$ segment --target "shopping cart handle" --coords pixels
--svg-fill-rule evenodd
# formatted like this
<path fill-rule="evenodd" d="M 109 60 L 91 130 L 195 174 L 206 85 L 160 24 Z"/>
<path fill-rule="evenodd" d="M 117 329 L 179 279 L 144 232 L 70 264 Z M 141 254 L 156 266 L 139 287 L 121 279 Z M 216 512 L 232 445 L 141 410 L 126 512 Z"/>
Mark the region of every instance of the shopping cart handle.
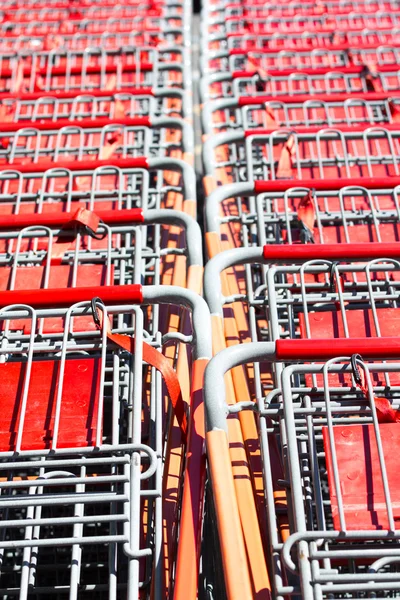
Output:
<path fill-rule="evenodd" d="M 67 308 L 77 303 L 82 302 L 89 301 L 96 297 L 100 297 L 104 304 L 112 305 L 115 304 L 143 304 L 143 292 L 142 285 L 138 284 L 131 285 L 117 286 L 100 286 L 58 289 L 22 290 L 16 290 L 0 292 L 0 308 L 12 305 L 25 305 L 36 309 Z"/>
<path fill-rule="evenodd" d="M 40 91 L 34 92 L 17 93 L 13 92 L 0 92 L 0 100 L 13 99 L 24 101 L 33 101 L 42 98 L 46 93 L 46 98 L 69 99 L 81 96 L 104 97 L 113 97 L 119 94 L 128 95 L 143 95 L 150 96 L 154 95 L 154 90 L 150 87 L 130 87 L 117 89 L 107 90 L 103 89 L 79 90 L 68 91 L 64 90 L 52 90 L 49 92 Z"/>
<path fill-rule="evenodd" d="M 62 227 L 72 222 L 76 221 L 77 210 L 69 212 L 29 214 L 3 215 L 0 221 L 0 230 L 3 231 L 22 229 L 26 227 Z M 95 214 L 99 221 L 107 225 L 118 224 L 140 224 L 144 223 L 144 211 L 139 207 L 134 209 L 108 210 L 94 210 Z"/>
<path fill-rule="evenodd" d="M 89 160 L 55 161 L 40 161 L 40 163 L 18 164 L 4 164 L 0 166 L 0 172 L 9 171 L 17 171 L 21 173 L 44 172 L 50 170 L 83 171 L 92 171 L 101 167 L 109 167 L 125 169 L 134 168 L 149 169 L 149 159 L 146 157 L 136 157 L 124 159 L 111 158 L 107 160 Z"/>
<path fill-rule="evenodd" d="M 32 128 L 41 131 L 50 131 L 62 129 L 64 127 L 76 127 L 82 129 L 102 128 L 108 126 L 116 125 L 136 127 L 152 127 L 151 119 L 148 117 L 138 117 L 132 118 L 126 117 L 115 119 L 103 118 L 71 120 L 67 119 L 62 119 L 55 121 L 33 121 L 31 120 L 20 122 L 1 123 L 1 133 L 10 133 L 19 131 L 23 129 Z"/>
<path fill-rule="evenodd" d="M 367 260 L 391 258 L 392 259 L 400 259 L 400 242 L 392 243 L 370 243 L 336 244 L 308 244 L 302 245 L 298 244 L 292 245 L 265 245 L 263 248 L 263 259 L 269 262 L 300 262 L 317 259 L 332 260 Z"/>
<path fill-rule="evenodd" d="M 323 339 L 301 340 L 277 340 L 275 348 L 275 359 L 280 361 L 295 360 L 326 360 L 342 356 L 347 357 L 355 354 L 359 354 L 365 359 L 400 359 L 400 337 L 392 337 L 388 338 L 364 338 L 342 339 Z"/>
<path fill-rule="evenodd" d="M 341 124 L 333 126 L 328 126 L 323 129 L 324 133 L 334 133 L 337 131 L 345 133 L 362 133 L 372 128 L 370 123 L 366 123 L 359 125 L 343 125 Z M 245 130 L 244 135 L 245 138 L 252 136 L 264 136 L 273 134 L 277 135 L 282 131 L 283 133 L 288 131 L 288 129 L 284 127 L 279 128 L 281 129 L 265 128 Z M 293 133 L 306 135 L 311 134 L 317 134 L 322 131 L 320 126 L 296 126 L 289 129 Z M 399 129 L 398 123 L 385 123 L 384 128 L 385 131 L 398 131 Z"/>
<path fill-rule="evenodd" d="M 330 191 L 339 190 L 345 187 L 363 187 L 369 189 L 383 189 L 381 190 L 393 189 L 400 185 L 400 177 L 375 177 L 371 178 L 367 177 L 363 178 L 335 178 L 323 180 L 317 179 L 305 179 L 294 182 L 293 180 L 269 181 L 256 180 L 254 183 L 254 190 L 256 194 L 272 192 L 283 192 L 291 188 L 298 187 L 313 189 L 317 191 Z"/>

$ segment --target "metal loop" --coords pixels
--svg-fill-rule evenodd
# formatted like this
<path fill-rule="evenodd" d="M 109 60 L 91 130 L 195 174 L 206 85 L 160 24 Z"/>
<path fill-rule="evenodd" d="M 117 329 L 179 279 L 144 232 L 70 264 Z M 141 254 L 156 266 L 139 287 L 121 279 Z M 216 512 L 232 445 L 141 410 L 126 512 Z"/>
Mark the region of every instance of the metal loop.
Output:
<path fill-rule="evenodd" d="M 362 377 L 361 377 L 358 363 L 363 361 L 363 360 L 360 354 L 353 354 L 351 357 L 351 366 L 353 377 L 357 385 L 362 385 Z"/>
<path fill-rule="evenodd" d="M 91 301 L 91 309 L 94 322 L 96 326 L 101 327 L 101 321 L 97 311 L 97 303 L 98 303 L 104 306 L 104 304 L 100 297 L 93 297 Z"/>
<path fill-rule="evenodd" d="M 98 233 L 93 230 L 87 225 L 86 225 L 84 226 L 83 227 L 84 231 L 91 237 L 96 240 L 102 240 L 106 237 L 107 233 L 105 229 L 102 233 Z M 104 222 L 100 220 L 99 225 L 104 224 Z"/>

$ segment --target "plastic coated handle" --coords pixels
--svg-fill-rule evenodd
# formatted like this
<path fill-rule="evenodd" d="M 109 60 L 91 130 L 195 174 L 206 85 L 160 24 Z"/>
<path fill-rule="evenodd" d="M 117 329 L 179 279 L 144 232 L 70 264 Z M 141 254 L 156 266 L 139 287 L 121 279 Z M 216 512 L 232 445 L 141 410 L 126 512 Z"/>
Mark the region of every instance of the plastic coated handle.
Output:
<path fill-rule="evenodd" d="M 23 304 L 38 309 L 43 309 L 66 308 L 76 303 L 80 302 L 89 301 L 98 296 L 106 304 L 141 304 L 143 301 L 143 293 L 141 284 L 133 284 L 122 286 L 101 286 L 58 289 L 26 290 L 20 290 L 0 292 L 0 308 L 15 304 Z"/>
<path fill-rule="evenodd" d="M 322 127 L 320 126 L 311 126 L 307 127 L 303 126 L 290 127 L 290 133 L 301 134 L 316 134 L 323 130 L 329 132 L 339 131 L 345 133 L 361 133 L 371 128 L 371 124 L 369 123 L 358 125 L 339 125 Z M 276 136 L 282 129 L 282 132 L 287 132 L 289 128 L 285 127 L 278 129 L 262 129 L 244 130 L 244 137 L 271 135 L 273 132 Z M 399 127 L 398 123 L 385 123 L 383 129 L 389 131 L 399 132 Z"/>
<path fill-rule="evenodd" d="M 265 245 L 263 248 L 263 259 L 269 262 L 277 262 L 281 261 L 292 262 L 299 262 L 316 259 L 333 260 L 369 260 L 385 258 L 400 259 L 400 242 L 392 243 L 363 243 L 341 244 L 299 244 L 291 245 L 287 244 L 277 245 Z"/>
<path fill-rule="evenodd" d="M 368 359 L 376 358 L 383 359 L 400 359 L 400 337 L 392 338 L 369 338 L 335 339 L 291 340 L 276 340 L 276 359 L 284 361 L 287 360 L 325 360 L 341 356 L 350 356 L 354 354 L 360 354 L 363 358 Z"/>
<path fill-rule="evenodd" d="M 4 92 L 0 93 L 0 100 L 13 99 L 24 101 L 33 101 L 44 97 L 48 98 L 67 99 L 71 99 L 86 95 L 96 97 L 112 97 L 118 94 L 141 95 L 146 95 L 153 96 L 154 94 L 153 88 L 145 87 L 137 87 L 135 88 L 128 88 L 108 90 L 100 90 L 96 89 L 92 90 L 76 90 L 72 91 L 56 90 L 47 92 L 43 91 L 22 93 L 18 93 Z"/>
<path fill-rule="evenodd" d="M 264 181 L 258 180 L 254 182 L 254 190 L 256 194 L 272 192 L 283 192 L 292 188 L 306 188 L 313 189 L 317 191 L 332 191 L 339 190 L 346 187 L 362 187 L 368 189 L 379 189 L 390 190 L 395 188 L 400 185 L 400 177 L 391 177 L 367 178 L 341 178 L 321 180 L 320 179 L 288 180 Z"/>
<path fill-rule="evenodd" d="M 0 165 L 0 172 L 9 171 L 17 171 L 21 173 L 44 172 L 52 170 L 87 171 L 92 171 L 100 167 L 114 167 L 123 169 L 136 168 L 149 169 L 149 163 L 147 157 L 137 157 L 126 159 L 117 159 L 111 158 L 107 160 L 65 161 L 40 161 L 40 163 L 18 164 L 13 164 Z"/>
<path fill-rule="evenodd" d="M 278 55 L 282 52 L 286 54 L 291 53 L 295 54 L 298 50 L 294 48 L 281 49 L 261 48 L 262 49 L 256 48 L 251 50 L 240 48 L 231 48 L 229 51 L 229 55 L 233 56 L 237 55 L 239 56 L 243 55 L 246 56 L 250 54 L 261 55 L 276 54 Z M 352 52 L 356 52 L 359 50 L 372 50 L 377 49 L 383 44 L 373 44 L 357 45 L 342 44 L 334 45 L 328 45 L 323 48 L 323 52 L 345 52 L 349 50 Z M 316 50 L 312 48 L 310 49 L 302 49 L 298 51 L 305 53 L 308 52 L 311 56 Z M 390 48 L 399 48 L 399 44 L 391 43 L 386 46 Z"/>
<path fill-rule="evenodd" d="M 102 118 L 71 120 L 65 119 L 54 121 L 47 121 L 43 122 L 37 121 L 29 121 L 6 123 L 2 123 L 1 128 L 1 133 L 7 133 L 16 132 L 27 128 L 31 128 L 43 131 L 57 130 L 66 127 L 77 127 L 84 129 L 100 128 L 112 125 L 117 125 L 137 127 L 151 127 L 151 121 L 149 117 L 137 117 L 133 118 L 123 117 L 124 118 L 114 119 Z"/>
<path fill-rule="evenodd" d="M 72 221 L 73 221 L 77 210 L 70 212 L 31 214 L 3 215 L 0 221 L 0 230 L 5 231 L 10 230 L 21 229 L 32 226 L 53 227 L 62 227 Z M 99 220 L 107 225 L 126 224 L 139 224 L 144 223 L 144 212 L 140 207 L 135 209 L 109 210 L 96 210 L 95 213 Z"/>

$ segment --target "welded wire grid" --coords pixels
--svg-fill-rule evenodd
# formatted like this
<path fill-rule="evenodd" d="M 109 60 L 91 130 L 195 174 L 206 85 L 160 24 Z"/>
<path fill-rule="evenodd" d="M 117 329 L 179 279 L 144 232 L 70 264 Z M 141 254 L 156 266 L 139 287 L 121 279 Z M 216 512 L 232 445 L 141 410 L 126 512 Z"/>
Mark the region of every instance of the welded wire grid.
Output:
<path fill-rule="evenodd" d="M 136 225 L 108 225 L 101 223 L 96 232 L 77 231 L 73 233 L 37 225 L 31 225 L 18 231 L 0 232 L 0 288 L 4 290 L 44 288 L 61 288 L 69 286 L 145 284 L 160 285 L 167 263 L 167 257 L 186 256 L 186 247 L 172 247 L 168 227 L 158 224 Z"/>
<path fill-rule="evenodd" d="M 103 92 L 97 95 L 91 91 L 86 92 L 69 97 L 55 97 L 50 93 L 37 99 L 21 98 L 5 98 L 1 99 L 0 109 L 6 122 L 19 122 L 23 124 L 26 121 L 34 122 L 39 120 L 48 122 L 66 119 L 70 120 L 107 118 L 112 119 L 147 117 L 151 120 L 159 116 L 176 117 L 182 117 L 184 113 L 183 101 L 179 92 L 167 89 L 155 93 L 150 89 L 138 89 L 138 93 L 124 92 L 109 93 Z"/>
<path fill-rule="evenodd" d="M 156 315 L 148 322 L 142 309 L 132 306 L 106 309 L 99 303 L 96 309 L 102 312 L 102 326 L 95 327 L 90 303 L 83 303 L 65 311 L 40 312 L 24 307 L 13 306 L 1 310 L 2 334 L 1 352 L 3 376 L 9 379 L 8 395 L 17 398 L 20 407 L 19 414 L 13 416 L 12 403 L 4 404 L 3 426 L 12 415 L 11 423 L 2 435 L 1 469 L 3 473 L 1 509 L 2 515 L 2 586 L 4 593 L 21 598 L 44 593 L 57 597 L 97 592 L 103 597 L 119 597 L 122 589 L 127 597 L 137 598 L 141 587 L 148 587 L 154 558 L 159 557 L 161 538 L 160 510 L 162 466 L 162 394 L 161 377 L 153 373 L 150 386 L 145 372 L 151 368 L 142 364 L 142 339 L 160 348 L 161 340 Z M 113 331 L 135 336 L 136 348 L 134 356 L 123 351 L 107 340 L 107 326 Z M 71 402 L 71 377 L 84 373 L 79 392 L 80 414 Z M 49 407 L 37 408 L 38 381 L 42 391 L 49 388 Z"/>
<path fill-rule="evenodd" d="M 103 126 L 83 127 L 77 123 L 50 130 L 42 130 L 36 129 L 33 123 L 9 133 L 0 134 L 0 164 L 17 164 L 23 161 L 37 163 L 43 160 L 59 161 L 72 160 L 80 161 L 89 158 L 101 159 L 108 158 L 110 153 L 117 158 L 126 158 L 142 156 L 149 157 L 161 157 L 171 156 L 174 150 L 181 150 L 183 141 L 181 131 L 174 122 L 170 123 L 166 122 L 165 126 L 151 128 L 142 126 L 120 125 L 116 123 Z"/>
<path fill-rule="evenodd" d="M 399 188 L 390 187 L 390 179 L 387 179 L 388 187 L 374 190 L 358 185 L 353 185 L 331 190 L 318 190 L 302 186 L 289 185 L 286 191 L 275 191 L 246 195 L 238 194 L 224 200 L 218 206 L 211 198 L 209 204 L 213 203 L 212 215 L 218 213 L 217 230 L 222 240 L 224 233 L 224 225 L 228 224 L 238 247 L 264 246 L 269 243 L 336 243 L 394 242 L 399 240 L 399 223 L 400 219 Z M 307 228 L 301 218 L 301 209 L 306 204 L 312 208 L 314 219 L 314 226 L 312 232 Z"/>
<path fill-rule="evenodd" d="M 22 172 L 12 168 L 0 172 L 0 186 L 2 198 L 0 209 L 3 214 L 11 214 L 21 212 L 32 212 L 61 211 L 72 212 L 79 201 L 79 207 L 83 204 L 90 210 L 96 211 L 96 207 L 105 210 L 128 208 L 159 208 L 163 206 L 170 193 L 182 193 L 182 188 L 179 184 L 179 176 L 175 186 L 174 181 L 170 183 L 161 176 L 140 168 L 119 168 L 111 165 L 72 171 L 67 168 L 56 168 L 45 171 Z"/>
<path fill-rule="evenodd" d="M 262 95 L 278 96 L 284 95 L 324 94 L 370 92 L 372 85 L 375 92 L 394 92 L 399 90 L 400 80 L 399 70 L 389 65 L 384 71 L 375 71 L 372 78 L 367 68 L 354 72 L 351 68 L 350 72 L 340 71 L 329 71 L 321 73 L 296 73 L 284 74 L 274 73 L 267 76 L 258 73 L 240 74 L 215 74 L 204 78 L 202 86 L 203 90 L 203 96 L 211 99 L 231 97 Z"/>
<path fill-rule="evenodd" d="M 300 179 L 313 179 L 392 176 L 399 175 L 398 154 L 399 132 L 395 130 L 388 130 L 382 127 L 345 130 L 323 128 L 315 133 L 278 130 L 266 134 L 249 131 L 247 135 L 243 132 L 214 138 L 214 162 L 210 156 L 207 168 L 216 179 L 224 177 L 224 183 L 255 180 Z"/>
<path fill-rule="evenodd" d="M 68 91 L 115 88 L 120 89 L 136 87 L 182 87 L 184 66 L 179 59 L 182 53 L 181 47 L 164 50 L 153 48 L 137 48 L 130 46 L 111 50 L 100 48 L 90 48 L 82 50 L 59 50 L 35 52 L 24 51 L 0 55 L 0 92 L 17 92 L 21 91 L 32 92 L 40 90 L 44 93 L 57 90 Z"/>
<path fill-rule="evenodd" d="M 239 49 L 256 51 L 265 49 L 278 50 L 286 50 L 297 49 L 310 50 L 314 48 L 323 48 L 331 47 L 335 44 L 344 44 L 350 47 L 372 44 L 397 44 L 399 39 L 398 29 L 385 28 L 376 30 L 366 29 L 353 31 L 317 32 L 312 32 L 307 31 L 286 33 L 276 33 L 263 35 L 248 33 L 243 34 L 215 35 L 209 36 L 208 43 L 208 51 Z"/>
<path fill-rule="evenodd" d="M 269 97 L 260 98 L 259 104 L 255 103 L 252 97 L 241 97 L 238 103 L 230 99 L 217 101 L 210 103 L 204 115 L 205 127 L 209 128 L 216 133 L 236 129 L 263 129 L 293 127 L 315 127 L 365 124 L 378 125 L 397 122 L 397 112 L 400 107 L 399 100 L 388 98 L 370 99 L 364 93 L 364 97 L 342 99 L 326 96 L 306 99 L 307 95 L 298 99 L 287 96 L 281 99 Z"/>
<path fill-rule="evenodd" d="M 296 365 L 284 368 L 281 376 L 282 386 L 265 393 L 260 386 L 258 377 L 254 377 L 256 404 L 246 402 L 233 408 L 234 412 L 251 408 L 258 411 L 260 444 L 263 462 L 263 478 L 273 585 L 275 594 L 311 598 L 341 598 L 346 594 L 362 596 L 372 591 L 379 596 L 397 595 L 398 585 L 397 545 L 399 536 L 396 522 L 398 490 L 391 471 L 388 478 L 390 454 L 386 435 L 393 433 L 379 423 L 373 397 L 384 397 L 396 409 L 399 405 L 399 363 L 365 363 L 360 356 L 356 361 L 357 368 L 364 372 L 369 391 L 366 395 L 356 387 L 349 356 L 320 364 Z M 349 506 L 343 480 L 348 471 L 335 460 L 335 448 L 341 436 L 348 443 L 347 452 L 355 452 L 354 441 L 362 456 L 374 447 L 373 485 L 375 489 L 386 487 L 381 505 L 375 504 L 382 527 L 375 526 L 373 512 L 360 490 L 358 519 L 354 517 L 354 508 Z M 337 506 L 332 509 L 332 495 L 336 497 Z M 364 468 L 369 475 L 371 468 L 366 461 Z M 281 480 L 276 481 L 276 474 L 280 471 Z M 331 456 L 328 465 L 327 450 Z"/>

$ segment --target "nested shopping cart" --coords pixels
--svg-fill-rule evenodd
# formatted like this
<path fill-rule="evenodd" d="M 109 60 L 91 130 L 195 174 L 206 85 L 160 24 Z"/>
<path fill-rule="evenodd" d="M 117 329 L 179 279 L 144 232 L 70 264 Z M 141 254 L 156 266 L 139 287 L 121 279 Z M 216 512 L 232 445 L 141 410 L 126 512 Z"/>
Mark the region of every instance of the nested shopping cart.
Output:
<path fill-rule="evenodd" d="M 328 31 L 310 32 L 306 30 L 301 32 L 262 34 L 250 34 L 245 32 L 210 35 L 204 41 L 208 43 L 204 51 L 205 56 L 212 52 L 223 51 L 230 51 L 234 49 L 257 51 L 265 49 L 284 50 L 300 49 L 304 50 L 321 49 L 334 45 L 362 46 L 371 44 L 382 45 L 396 45 L 399 41 L 399 33 L 396 27 L 385 29 L 364 29 L 360 31 Z"/>
<path fill-rule="evenodd" d="M 246 182 L 218 188 L 207 197 L 205 208 L 206 238 L 208 257 L 213 257 L 223 249 L 252 247 L 273 243 L 346 243 L 398 241 L 399 205 L 399 178 L 356 179 L 318 180 L 303 181 L 298 184 L 288 181 Z"/>
<path fill-rule="evenodd" d="M 22 51 L 1 55 L 0 84 L 1 92 L 19 93 L 40 91 L 44 93 L 55 91 L 80 91 L 96 89 L 122 89 L 142 87 L 183 87 L 191 81 L 187 65 L 182 59 L 183 48 L 179 46 L 166 49 L 150 48 L 129 47 L 110 50 L 95 47 L 82 50 L 68 50 L 58 49 L 51 51 Z"/>
<path fill-rule="evenodd" d="M 72 211 L 74 201 L 78 200 L 87 204 L 88 209 L 99 202 L 104 210 L 124 208 L 178 208 L 182 206 L 190 214 L 196 204 L 194 171 L 185 161 L 169 158 L 159 159 L 139 157 L 128 159 L 72 161 L 60 161 L 56 166 L 51 161 L 7 166 L 0 171 L 2 200 L 0 204 L 3 215 L 22 211 L 30 213 Z"/>
<path fill-rule="evenodd" d="M 372 68 L 366 67 L 349 67 L 332 70 L 326 69 L 303 69 L 294 72 L 290 70 L 282 71 L 269 69 L 268 73 L 262 73 L 255 69 L 230 73 L 219 73 L 207 75 L 202 78 L 201 92 L 203 101 L 224 98 L 246 96 L 269 95 L 273 96 L 329 94 L 380 92 L 397 92 L 399 88 L 399 71 L 395 66 L 385 65 Z"/>
<path fill-rule="evenodd" d="M 399 133 L 397 124 L 381 127 L 366 125 L 338 126 L 334 128 L 302 127 L 291 129 L 242 130 L 218 134 L 207 139 L 204 144 L 203 158 L 206 174 L 213 177 L 219 185 L 247 180 L 316 179 L 366 177 L 364 178 L 398 176 L 398 151 Z"/>
<path fill-rule="evenodd" d="M 316 94 L 311 97 L 307 95 L 267 96 L 243 96 L 206 102 L 203 107 L 202 117 L 203 131 L 207 134 L 239 129 L 243 130 L 294 127 L 333 126 L 366 124 L 375 125 L 381 125 L 387 123 L 398 123 L 400 119 L 400 96 L 395 93 L 391 95 L 383 93 L 360 93 L 350 95 L 340 94 Z"/>
<path fill-rule="evenodd" d="M 156 117 L 151 120 L 147 117 L 121 117 L 113 119 L 104 118 L 88 119 L 62 119 L 48 122 L 26 121 L 22 123 L 3 123 L 0 145 L 3 149 L 3 155 L 0 159 L 0 165 L 39 163 L 43 160 L 47 161 L 84 160 L 96 159 L 103 160 L 115 158 L 126 159 L 139 156 L 162 158 L 184 158 L 192 163 L 193 149 L 193 132 L 189 124 L 183 120 L 166 117 Z"/>
<path fill-rule="evenodd" d="M 4 123 L 15 122 L 54 122 L 64 119 L 74 120 L 103 118 L 114 119 L 142 117 L 152 120 L 157 117 L 186 118 L 190 124 L 191 114 L 191 107 L 188 95 L 189 90 L 183 90 L 176 88 L 150 88 L 141 87 L 122 90 L 116 89 L 104 90 L 95 90 L 63 92 L 62 90 L 45 93 L 38 92 L 28 93 L 0 93 L 0 114 Z"/>
<path fill-rule="evenodd" d="M 227 595 L 229 599 L 253 596 L 253 585 L 238 507 L 240 492 L 237 487 L 238 467 L 230 462 L 236 450 L 228 445 L 239 414 L 257 413 L 258 433 L 262 452 L 265 499 L 264 510 L 270 533 L 270 561 L 274 595 L 291 596 L 300 595 L 305 598 L 341 598 L 343 594 L 398 593 L 398 540 L 397 517 L 398 477 L 393 452 L 398 436 L 399 400 L 398 396 L 399 344 L 397 337 L 377 339 L 354 338 L 350 340 L 282 340 L 275 342 L 237 345 L 218 354 L 211 362 L 206 372 L 205 391 L 208 430 L 207 435 L 208 458 Z M 261 367 L 272 362 L 282 365 L 281 379 L 266 393 L 258 388 L 256 378 L 251 402 L 245 400 L 233 406 L 227 405 L 224 375 L 240 365 Z M 279 517 L 283 508 L 290 513 L 289 527 L 284 540 L 279 534 Z M 282 476 L 276 488 L 270 471 L 281 460 Z"/>
<path fill-rule="evenodd" d="M 59 46 L 60 38 L 64 35 L 71 36 L 75 34 L 97 34 L 109 32 L 113 34 L 135 32 L 142 33 L 158 33 L 159 38 L 163 39 L 164 35 L 174 32 L 174 39 L 186 44 L 188 40 L 188 31 L 187 12 L 183 15 L 177 15 L 173 17 L 164 19 L 148 15 L 132 17 L 85 18 L 81 20 L 74 20 L 64 21 L 56 19 L 25 21 L 15 21 L 11 20 L 0 22 L 0 31 L 11 40 L 19 36 L 48 36 L 48 42 L 54 41 Z"/>
<path fill-rule="evenodd" d="M 291 17 L 283 16 L 252 17 L 248 19 L 244 17 L 227 17 L 222 21 L 218 19 L 207 21 L 203 21 L 202 28 L 203 35 L 217 34 L 235 32 L 259 34 L 274 33 L 274 32 L 285 33 L 300 32 L 306 30 L 317 32 L 343 30 L 381 29 L 396 28 L 399 24 L 400 15 L 398 11 L 379 11 L 375 13 L 351 12 L 347 14 L 325 14 L 308 16 L 296 15 Z"/>
<path fill-rule="evenodd" d="M 291 2 L 279 4 L 275 2 L 265 2 L 245 5 L 239 2 L 226 4 L 220 3 L 214 5 L 210 5 L 206 8 L 208 15 L 223 22 L 223 19 L 227 17 L 240 17 L 249 19 L 256 18 L 266 18 L 270 16 L 279 17 L 289 16 L 293 17 L 297 15 L 305 16 L 310 15 L 332 14 L 337 15 L 355 12 L 370 13 L 384 11 L 398 12 L 399 7 L 397 2 L 389 2 L 379 5 L 366 2 L 363 0 L 359 2 L 323 2 L 319 3 L 307 2 Z"/>
<path fill-rule="evenodd" d="M 107 3 L 77 4 L 68 6 L 61 6 L 56 4 L 52 6 L 30 6 L 23 8 L 9 8 L 1 14 L 3 21 L 23 22 L 55 20 L 64 21 L 79 21 L 84 19 L 97 18 L 107 18 L 111 17 L 115 18 L 138 17 L 146 15 L 157 17 L 161 19 L 179 15 L 183 13 L 183 3 L 179 2 L 172 3 L 161 3 L 155 4 L 149 3 L 129 5 L 131 4 Z"/>
<path fill-rule="evenodd" d="M 190 403 L 177 378 L 185 373 L 182 357 L 178 366 L 164 357 L 161 351 L 165 344 L 190 345 L 191 394 L 201 393 L 201 371 L 209 351 L 208 312 L 203 300 L 193 292 L 172 286 L 125 285 L 65 289 L 61 296 L 58 289 L 3 292 L 1 303 L 2 371 L 5 379 L 0 460 L 4 475 L 2 481 L 2 586 L 5 594 L 16 589 L 22 598 L 30 593 L 49 593 L 56 597 L 71 597 L 95 591 L 103 597 L 117 597 L 121 592 L 129 598 L 165 597 L 164 572 L 170 579 L 177 552 L 173 549 L 177 517 L 176 480 L 173 489 L 163 462 L 172 449 L 165 447 L 166 423 L 174 419 L 166 411 L 163 380 L 177 421 L 181 447 L 187 435 L 187 407 Z M 159 305 L 185 306 L 193 316 L 194 337 L 163 329 Z M 169 563 L 169 571 L 163 570 L 163 546 Z M 165 541 L 163 529 L 174 534 Z M 182 512 L 181 527 L 185 531 L 185 518 Z M 192 533 L 192 513 L 188 522 Z"/>
<path fill-rule="evenodd" d="M 5 34 L 0 43 L 0 52 L 11 52 L 23 50 L 39 51 L 54 50 L 58 48 L 65 48 L 71 50 L 83 50 L 89 47 L 101 47 L 105 49 L 114 49 L 126 46 L 148 46 L 152 47 L 167 46 L 176 46 L 184 44 L 184 37 L 182 31 L 179 27 L 160 30 L 156 28 L 141 30 L 137 31 L 134 27 L 130 29 L 119 24 L 118 31 L 113 31 L 113 27 L 109 25 L 102 31 L 92 32 L 80 31 L 73 33 L 60 35 L 55 33 L 51 34 L 39 34 L 29 35 L 28 33 L 12 35 Z"/>
<path fill-rule="evenodd" d="M 267 78 L 270 70 L 277 70 L 324 69 L 337 69 L 351 66 L 374 67 L 389 65 L 397 65 L 400 47 L 395 45 L 384 45 L 366 44 L 362 46 L 350 46 L 346 44 L 337 44 L 324 48 L 304 49 L 298 48 L 266 49 L 254 50 L 235 48 L 225 51 L 211 52 L 205 56 L 202 65 L 204 73 L 223 72 L 228 71 L 232 73 L 250 71 L 256 71 L 263 78 Z"/>

